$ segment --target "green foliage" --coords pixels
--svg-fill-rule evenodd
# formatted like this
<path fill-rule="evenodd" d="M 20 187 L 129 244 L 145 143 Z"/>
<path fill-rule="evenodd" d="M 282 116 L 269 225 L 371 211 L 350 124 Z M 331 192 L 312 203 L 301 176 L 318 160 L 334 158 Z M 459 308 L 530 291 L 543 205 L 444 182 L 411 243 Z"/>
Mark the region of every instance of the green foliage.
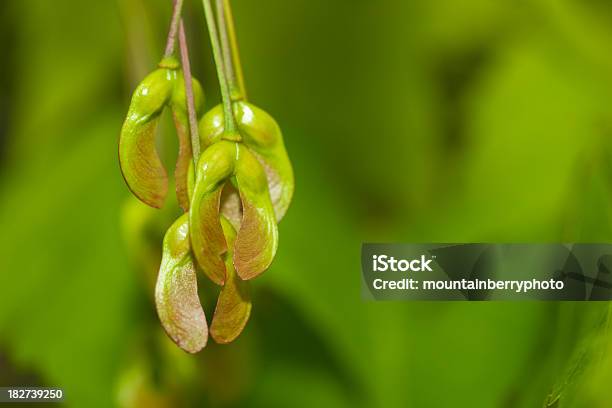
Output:
<path fill-rule="evenodd" d="M 282 126 L 299 185 L 290 211 L 279 227 L 282 238 L 277 258 L 251 295 L 258 308 L 242 337 L 230 346 L 213 346 L 197 357 L 176 355 L 171 347 L 143 363 L 133 346 L 134 339 L 163 343 L 145 280 L 130 264 L 119 221 L 128 195 L 116 164 L 117 133 L 134 80 L 144 76 L 139 67 L 152 67 L 159 56 L 171 1 L 68 1 L 26 0 L 4 3 L 2 43 L 7 49 L 2 85 L 7 108 L 3 121 L 0 217 L 0 350 L 16 369 L 36 373 L 40 384 L 66 387 L 67 407 L 108 407 L 117 404 L 120 383 L 147 384 L 159 398 L 172 401 L 180 387 L 184 401 L 167 406 L 295 406 L 535 407 L 556 401 L 559 407 L 608 406 L 611 369 L 607 303 L 363 303 L 360 294 L 359 250 L 361 241 L 583 241 L 612 241 L 610 157 L 612 73 L 612 7 L 604 1 L 534 0 L 519 2 L 445 0 L 440 2 L 386 0 L 375 2 L 294 0 L 235 1 L 234 10 L 250 95 L 275 116 Z M 216 82 L 208 49 L 194 50 L 194 70 L 207 88 Z M 150 233 L 152 242 L 161 248 L 162 234 L 178 216 L 174 212 Z M 162 144 L 177 143 L 167 117 L 161 115 Z M 200 27 L 203 21 L 198 3 L 186 9 Z M 150 40 L 151 48 L 132 47 L 133 36 Z M 207 293 L 217 289 L 203 286 L 204 309 L 213 310 Z M 168 373 L 177 373 L 173 386 L 158 387 Z M 191 36 L 204 36 L 203 26 Z"/>

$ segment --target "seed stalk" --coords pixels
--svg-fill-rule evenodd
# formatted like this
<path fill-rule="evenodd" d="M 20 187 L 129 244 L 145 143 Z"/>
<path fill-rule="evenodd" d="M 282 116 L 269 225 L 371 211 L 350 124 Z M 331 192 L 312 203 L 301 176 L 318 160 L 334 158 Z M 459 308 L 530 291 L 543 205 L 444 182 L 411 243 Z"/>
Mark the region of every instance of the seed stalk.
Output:
<path fill-rule="evenodd" d="M 237 126 L 234 118 L 228 80 L 226 74 L 226 70 L 214 15 L 210 0 L 202 0 L 213 52 L 218 78 L 220 84 L 223 107 L 225 122 L 225 133 L 231 135 L 238 135 Z"/>
<path fill-rule="evenodd" d="M 230 0 L 216 0 L 217 10 L 217 16 L 226 72 L 230 89 L 231 98 L 233 102 L 242 100 L 246 100 L 247 97 L 239 51 L 232 11 L 231 9 Z"/>
<path fill-rule="evenodd" d="M 173 0 L 173 11 L 169 31 L 168 33 L 166 46 L 164 54 L 165 58 L 172 56 L 174 54 L 177 34 L 181 17 L 182 9 L 184 0 Z"/>
<path fill-rule="evenodd" d="M 185 84 L 185 90 L 189 123 L 193 159 L 194 163 L 194 169 L 197 169 L 197 164 L 200 154 L 200 147 L 198 127 L 197 114 L 196 112 L 190 63 L 188 47 L 184 28 L 183 19 L 180 20 L 179 35 L 179 42 L 181 62 Z"/>

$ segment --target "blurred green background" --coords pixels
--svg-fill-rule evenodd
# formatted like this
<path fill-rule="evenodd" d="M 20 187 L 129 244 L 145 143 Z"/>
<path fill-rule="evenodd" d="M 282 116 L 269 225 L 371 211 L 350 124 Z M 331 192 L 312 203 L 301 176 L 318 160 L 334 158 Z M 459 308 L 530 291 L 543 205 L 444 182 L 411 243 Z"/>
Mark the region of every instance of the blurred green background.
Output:
<path fill-rule="evenodd" d="M 0 39 L 3 51 L 0 86 L 0 385 L 35 385 L 64 387 L 69 407 L 591 407 L 612 407 L 612 345 L 608 325 L 609 303 L 370 303 L 360 300 L 360 243 L 365 242 L 611 242 L 612 234 L 612 3 L 605 0 L 295 0 L 233 1 L 233 5 L 250 100 L 272 113 L 281 125 L 296 174 L 297 189 L 292 206 L 280 226 L 280 249 L 272 268 L 255 283 L 253 316 L 241 338 L 227 347 L 211 344 L 195 358 L 182 353 L 164 337 L 150 299 L 161 236 L 175 214 L 144 209 L 130 197 L 117 165 L 117 139 L 133 88 L 161 57 L 170 14 L 171 0 L 8 0 L 0 6 Z M 186 1 L 185 16 L 195 75 L 204 83 L 209 108 L 220 100 L 200 1 Z M 209 315 L 215 300 L 210 288 L 203 288 Z M 173 140 L 170 121 L 166 119 L 163 141 Z"/>

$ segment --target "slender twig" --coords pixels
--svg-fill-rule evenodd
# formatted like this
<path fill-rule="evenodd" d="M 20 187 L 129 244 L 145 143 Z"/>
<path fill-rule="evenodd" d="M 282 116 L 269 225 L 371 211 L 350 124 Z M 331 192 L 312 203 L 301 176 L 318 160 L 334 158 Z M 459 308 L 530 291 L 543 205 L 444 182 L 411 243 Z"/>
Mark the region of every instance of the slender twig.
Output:
<path fill-rule="evenodd" d="M 173 55 L 175 50 L 176 38 L 182 11 L 183 4 L 183 0 L 173 0 L 173 12 L 170 26 L 168 34 L 164 57 L 169 57 Z"/>
<path fill-rule="evenodd" d="M 232 135 L 237 134 L 237 127 L 233 116 L 232 105 L 227 79 L 225 74 L 225 70 L 219 38 L 212 7 L 210 0 L 202 0 L 203 4 L 213 52 L 218 78 L 220 84 L 224 115 L 225 119 L 225 133 Z"/>
<path fill-rule="evenodd" d="M 246 99 L 246 92 L 243 75 L 235 29 L 231 7 L 229 0 L 216 0 L 217 10 L 217 16 L 226 72 L 230 89 L 232 101 L 242 100 Z"/>
<path fill-rule="evenodd" d="M 196 167 L 200 154 L 200 146 L 198 130 L 197 116 L 194 97 L 193 86 L 190 64 L 188 47 L 184 27 L 183 21 L 181 18 L 179 26 L 179 42 L 181 62 L 185 84 L 185 90 L 189 123 L 189 127 L 191 140 L 193 160 Z"/>

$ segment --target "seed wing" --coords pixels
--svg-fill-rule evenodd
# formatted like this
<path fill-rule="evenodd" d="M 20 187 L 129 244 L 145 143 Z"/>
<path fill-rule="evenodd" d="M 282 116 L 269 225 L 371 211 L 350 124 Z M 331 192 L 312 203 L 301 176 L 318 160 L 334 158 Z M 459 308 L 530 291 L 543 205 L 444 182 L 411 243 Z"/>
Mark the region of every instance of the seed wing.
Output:
<path fill-rule="evenodd" d="M 208 335 L 208 327 L 203 309 L 199 300 L 194 260 L 192 258 L 190 245 L 188 215 L 184 214 L 169 228 L 164 239 L 163 248 L 163 255 L 155 291 L 155 299 L 157 311 L 161 322 L 166 332 L 177 345 L 189 353 L 196 353 L 206 346 Z"/>
<path fill-rule="evenodd" d="M 226 219 L 222 217 L 222 225 L 226 240 L 230 249 L 225 258 L 227 274 L 227 280 L 219 296 L 213 318 L 210 331 L 211 335 L 216 342 L 224 344 L 232 342 L 240 335 L 249 319 L 252 307 L 249 282 L 241 280 L 237 275 L 232 262 L 232 247 L 235 240 L 236 234 L 230 222 Z"/>
<path fill-rule="evenodd" d="M 133 95 L 129 110 L 121 131 L 119 145 L 119 157 L 122 174 L 130 190 L 143 202 L 153 207 L 162 208 L 168 189 L 168 177 L 155 148 L 155 136 L 160 113 L 172 94 L 174 78 L 167 69 L 158 69 L 145 78 L 138 87 Z"/>
<path fill-rule="evenodd" d="M 236 102 L 234 106 L 234 113 L 245 143 L 255 155 L 262 165 L 267 177 L 271 200 L 273 204 L 277 221 L 278 223 L 283 218 L 290 204 L 294 190 L 294 174 L 283 140 L 282 133 L 276 121 L 265 111 L 247 102 Z"/>
<path fill-rule="evenodd" d="M 278 230 L 274 211 L 268 190 L 266 176 L 259 162 L 247 148 L 239 146 L 239 157 L 236 164 L 235 174 L 242 203 L 243 213 L 241 224 L 234 247 L 233 261 L 238 275 L 246 281 L 254 278 L 265 271 L 273 261 L 278 245 Z"/>
<path fill-rule="evenodd" d="M 192 245 L 195 256 L 204 273 L 214 282 L 220 285 L 225 284 L 225 265 L 221 256 L 227 251 L 227 247 L 220 221 L 220 200 L 224 184 L 234 171 L 236 152 L 236 147 L 234 143 L 222 141 L 211 146 L 203 152 L 198 164 L 197 179 L 195 185 L 190 212 L 190 224 Z"/>

